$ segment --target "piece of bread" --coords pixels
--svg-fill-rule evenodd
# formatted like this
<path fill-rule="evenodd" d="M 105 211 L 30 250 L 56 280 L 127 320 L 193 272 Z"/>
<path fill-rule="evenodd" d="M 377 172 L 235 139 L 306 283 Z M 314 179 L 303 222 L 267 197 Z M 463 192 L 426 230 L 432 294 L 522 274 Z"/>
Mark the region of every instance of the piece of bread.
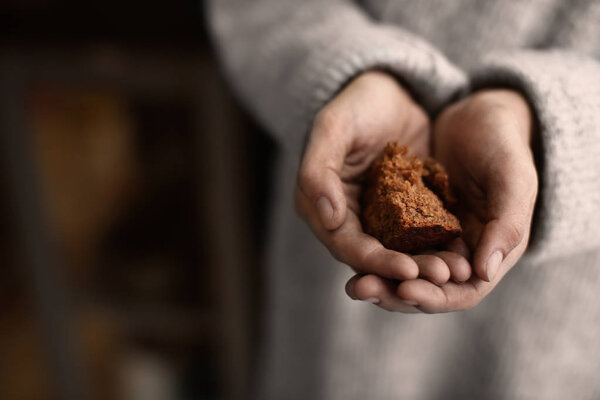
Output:
<path fill-rule="evenodd" d="M 456 201 L 451 192 L 444 167 L 430 157 L 423 162 L 417 158 L 407 156 L 407 148 L 394 142 L 387 144 L 381 156 L 375 160 L 368 173 L 366 186 L 362 198 L 362 221 L 365 232 L 377 238 L 387 248 L 403 252 L 411 253 L 445 243 L 461 233 L 459 220 L 444 207 L 453 205 Z"/>

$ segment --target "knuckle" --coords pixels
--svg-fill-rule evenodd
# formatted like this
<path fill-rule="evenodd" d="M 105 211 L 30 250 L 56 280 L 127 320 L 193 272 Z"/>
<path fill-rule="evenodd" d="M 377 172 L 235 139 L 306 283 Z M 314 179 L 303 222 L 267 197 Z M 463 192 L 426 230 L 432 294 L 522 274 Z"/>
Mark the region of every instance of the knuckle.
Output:
<path fill-rule="evenodd" d="M 367 250 L 363 251 L 359 251 L 355 258 L 357 267 L 361 269 L 362 270 L 367 270 L 369 265 L 372 263 L 373 256 L 374 252 L 373 250 Z"/>
<path fill-rule="evenodd" d="M 368 247 L 360 250 L 354 249 L 350 250 L 355 252 L 351 258 L 356 268 L 362 272 L 375 272 L 377 269 L 377 264 L 381 262 L 381 257 L 385 254 L 381 253 L 381 248 L 370 248 Z"/>
<path fill-rule="evenodd" d="M 344 239 L 339 236 L 341 235 L 332 234 L 329 238 L 327 247 L 332 256 L 338 261 L 342 263 L 346 264 L 352 267 L 355 271 L 360 272 L 362 271 L 362 265 L 356 262 L 354 258 L 351 253 L 352 249 L 348 249 L 345 245 Z"/>

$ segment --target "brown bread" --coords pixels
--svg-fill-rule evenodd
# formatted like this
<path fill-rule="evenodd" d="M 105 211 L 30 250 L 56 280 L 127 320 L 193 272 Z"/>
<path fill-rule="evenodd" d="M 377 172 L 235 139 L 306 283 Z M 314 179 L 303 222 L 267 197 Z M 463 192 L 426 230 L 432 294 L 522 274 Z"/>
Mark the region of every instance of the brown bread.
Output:
<path fill-rule="evenodd" d="M 451 193 L 447 175 L 443 166 L 431 158 L 422 161 L 415 157 L 408 156 L 406 147 L 394 142 L 387 144 L 381 156 L 373 163 L 368 174 L 367 183 L 362 200 L 362 218 L 364 231 L 377 238 L 387 248 L 410 253 L 445 243 L 461 233 L 459 220 L 444 207 L 453 205 L 456 200 Z"/>

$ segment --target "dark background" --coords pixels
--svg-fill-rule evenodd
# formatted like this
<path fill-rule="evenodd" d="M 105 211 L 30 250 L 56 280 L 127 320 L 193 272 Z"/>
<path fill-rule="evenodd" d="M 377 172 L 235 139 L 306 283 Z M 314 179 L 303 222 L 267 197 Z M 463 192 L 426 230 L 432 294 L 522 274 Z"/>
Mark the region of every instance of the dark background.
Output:
<path fill-rule="evenodd" d="M 0 125 L 2 136 L 0 158 L 0 251 L 3 272 L 0 282 L 0 399 L 237 399 L 247 393 L 261 320 L 262 276 L 271 170 L 276 147 L 233 99 L 222 76 L 207 34 L 201 1 L 146 2 L 13 0 L 0 3 Z"/>

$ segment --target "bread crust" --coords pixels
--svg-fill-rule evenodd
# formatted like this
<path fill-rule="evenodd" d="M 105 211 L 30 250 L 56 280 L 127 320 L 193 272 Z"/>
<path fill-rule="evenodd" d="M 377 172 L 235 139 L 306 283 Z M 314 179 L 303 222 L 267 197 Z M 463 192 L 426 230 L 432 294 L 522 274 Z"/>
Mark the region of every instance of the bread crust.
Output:
<path fill-rule="evenodd" d="M 447 174 L 443 166 L 431 158 L 422 161 L 415 157 L 408 156 L 407 148 L 395 142 L 387 144 L 382 154 L 376 159 L 368 172 L 366 185 L 362 198 L 362 221 L 365 232 L 377 238 L 387 248 L 403 252 L 412 253 L 428 248 L 443 244 L 460 235 L 462 230 L 458 219 L 445 208 L 454 205 L 456 200 L 451 191 Z"/>

